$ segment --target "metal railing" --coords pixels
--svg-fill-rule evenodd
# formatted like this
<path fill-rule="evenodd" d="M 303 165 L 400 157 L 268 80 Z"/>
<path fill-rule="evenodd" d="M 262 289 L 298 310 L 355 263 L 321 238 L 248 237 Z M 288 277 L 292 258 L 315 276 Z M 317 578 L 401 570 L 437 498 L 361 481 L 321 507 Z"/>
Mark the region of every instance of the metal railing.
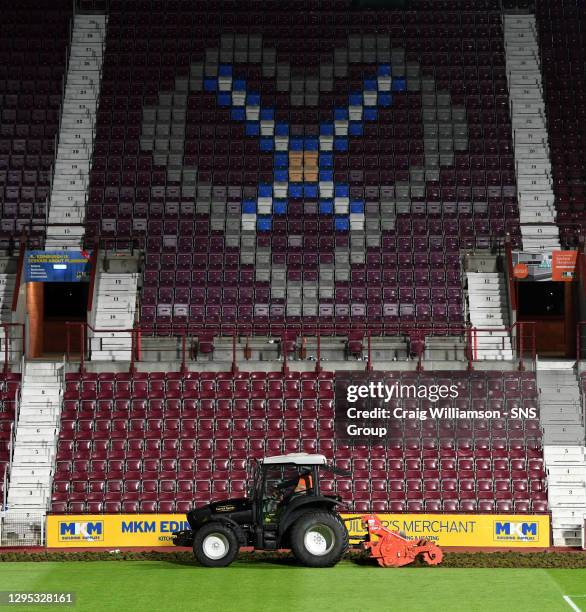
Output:
<path fill-rule="evenodd" d="M 577 323 L 576 328 L 576 359 L 579 371 L 580 371 L 580 364 L 582 360 L 586 359 L 586 320 L 582 320 Z"/>
<path fill-rule="evenodd" d="M 18 391 L 17 397 L 15 398 L 14 415 L 14 420 L 11 424 L 10 438 L 9 443 L 9 452 L 8 473 L 11 473 L 14 457 L 14 453 L 16 446 L 16 431 L 20 413 L 21 399 L 21 394 L 22 384 Z"/>
<path fill-rule="evenodd" d="M 517 307 L 517 298 L 514 278 L 512 258 L 512 245 L 510 240 L 507 240 L 505 244 L 505 268 L 506 266 L 505 275 L 507 282 L 508 299 L 510 308 L 512 314 L 516 313 Z"/>
<path fill-rule="evenodd" d="M 315 352 L 311 357 L 317 371 L 321 370 L 323 359 L 322 350 L 324 341 L 329 338 L 345 338 L 355 340 L 361 347 L 355 360 L 364 362 L 366 371 L 373 368 L 373 338 L 397 339 L 404 343 L 406 358 L 416 362 L 417 370 L 423 370 L 427 362 L 446 360 L 444 348 L 430 348 L 434 338 L 450 337 L 458 347 L 457 361 L 464 362 L 470 371 L 481 360 L 480 338 L 495 334 L 496 339 L 501 337 L 501 345 L 494 348 L 505 352 L 510 338 L 513 359 L 517 362 L 519 370 L 534 369 L 536 360 L 536 341 L 535 322 L 518 322 L 509 327 L 474 327 L 470 325 L 438 325 L 426 327 L 405 324 L 356 326 L 329 325 L 267 326 L 262 333 L 254 333 L 250 326 L 220 325 L 213 327 L 188 327 L 172 330 L 162 336 L 155 335 L 152 328 L 138 326 L 122 329 L 96 329 L 86 322 L 66 322 L 66 362 L 79 361 L 80 370 L 84 371 L 88 361 L 92 361 L 92 351 L 104 350 L 108 340 L 126 336 L 129 341 L 128 347 L 121 347 L 119 361 L 128 361 L 130 372 L 135 371 L 138 363 L 159 363 L 163 360 L 178 362 L 182 372 L 187 369 L 188 363 L 197 361 L 198 355 L 211 353 L 218 348 L 213 343 L 216 338 L 222 339 L 222 350 L 231 352 L 232 371 L 238 371 L 239 365 L 250 360 L 250 341 L 261 339 L 274 346 L 275 358 L 282 361 L 283 371 L 287 370 L 291 361 L 308 359 L 307 342 L 311 341 L 315 346 Z M 74 333 L 79 340 L 79 352 L 74 351 Z M 390 353 L 381 359 L 392 361 L 394 356 Z M 147 351 L 153 353 L 153 357 L 144 356 Z M 143 348 L 147 341 L 151 345 L 149 349 Z M 107 347 L 114 352 L 116 347 Z"/>
<path fill-rule="evenodd" d="M 3 501 L 1 510 L 2 510 L 6 509 L 7 505 L 7 501 L 8 481 L 8 465 L 5 465 L 4 469 L 3 482 Z"/>
<path fill-rule="evenodd" d="M 14 399 L 14 418 L 10 428 L 10 433 L 8 445 L 9 458 L 8 463 L 5 467 L 3 497 L 3 508 L 6 510 L 8 489 L 10 481 L 10 476 L 12 472 L 12 468 L 14 459 L 14 454 L 16 446 L 16 427 L 18 423 L 20 414 L 22 390 L 22 380 Z M 21 358 L 21 377 L 24 377 L 24 354 Z"/>
<path fill-rule="evenodd" d="M 0 514 L 0 547 L 18 547 L 43 546 L 45 543 L 45 513 L 22 510 L 14 511 L 6 511 Z"/>
<path fill-rule="evenodd" d="M 3 364 L 2 369 L 5 375 L 9 372 L 11 364 L 21 359 L 25 352 L 25 326 L 21 323 L 2 323 L 0 326 L 0 338 L 2 338 L 3 350 Z"/>
<path fill-rule="evenodd" d="M 90 260 L 90 275 L 88 293 L 88 299 L 87 306 L 86 310 L 88 314 L 88 318 L 93 309 L 94 303 L 94 294 L 96 282 L 97 271 L 98 263 L 98 258 L 99 244 L 100 243 L 96 242 Z"/>

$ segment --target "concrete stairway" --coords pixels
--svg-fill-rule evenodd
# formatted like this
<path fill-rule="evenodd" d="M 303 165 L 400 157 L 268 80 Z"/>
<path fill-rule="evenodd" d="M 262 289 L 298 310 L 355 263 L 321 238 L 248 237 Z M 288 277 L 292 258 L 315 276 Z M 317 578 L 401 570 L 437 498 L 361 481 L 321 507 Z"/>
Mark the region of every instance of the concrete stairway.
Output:
<path fill-rule="evenodd" d="M 45 512 L 50 498 L 62 398 L 62 365 L 55 362 L 39 362 L 26 362 L 22 385 L 20 408 L 17 421 L 13 460 L 11 469 L 7 500 L 8 511 L 32 511 Z"/>
<path fill-rule="evenodd" d="M 580 546 L 584 515 L 586 514 L 586 455 L 584 445 L 584 424 L 583 407 L 577 378 L 572 362 L 566 362 L 567 367 L 563 369 L 561 361 L 559 364 L 543 364 L 543 366 L 558 367 L 558 369 L 537 370 L 537 379 L 540 397 L 540 417 L 543 430 L 544 454 L 548 485 L 548 501 L 552 516 L 553 544 L 557 546 Z"/>
<path fill-rule="evenodd" d="M 541 420 L 544 433 L 544 444 L 564 446 L 580 445 L 584 444 L 584 424 L 582 402 L 577 378 L 574 368 L 562 369 L 539 369 L 546 364 L 539 364 L 537 372 L 537 382 L 539 387 Z"/>
<path fill-rule="evenodd" d="M 582 533 L 584 521 L 586 517 L 586 448 L 582 446 L 557 446 L 547 445 L 544 450 L 544 454 L 548 478 L 548 501 L 552 516 L 552 523 L 553 545 L 579 547 L 582 543 Z"/>
<path fill-rule="evenodd" d="M 473 339 L 475 348 L 475 359 L 482 360 L 509 360 L 513 359 L 510 334 L 507 328 L 509 324 L 509 319 L 504 274 L 496 272 L 466 272 L 468 291 L 469 318 L 473 327 L 480 328 Z"/>
<path fill-rule="evenodd" d="M 103 15 L 74 15 L 72 37 L 56 159 L 49 206 L 49 226 L 47 230 L 46 250 L 79 249 L 85 231 L 82 225 L 85 219 L 85 209 L 95 130 L 95 125 L 100 86 L 107 17 Z"/>
<path fill-rule="evenodd" d="M 109 330 L 118 330 L 133 329 L 135 321 L 138 278 L 138 273 L 109 273 L 101 272 L 97 279 L 96 305 L 94 309 L 93 327 L 98 331 L 90 333 L 90 345 L 91 353 L 90 358 L 95 361 L 99 360 L 106 361 L 118 360 L 129 361 L 131 357 L 132 338 L 130 333 Z"/>
<path fill-rule="evenodd" d="M 519 205 L 523 250 L 530 252 L 542 252 L 560 248 L 558 228 L 555 223 L 554 195 L 552 188 L 551 169 L 536 26 L 534 15 L 503 15 L 507 74 L 513 131 L 514 151 L 517 175 L 517 193 Z"/>

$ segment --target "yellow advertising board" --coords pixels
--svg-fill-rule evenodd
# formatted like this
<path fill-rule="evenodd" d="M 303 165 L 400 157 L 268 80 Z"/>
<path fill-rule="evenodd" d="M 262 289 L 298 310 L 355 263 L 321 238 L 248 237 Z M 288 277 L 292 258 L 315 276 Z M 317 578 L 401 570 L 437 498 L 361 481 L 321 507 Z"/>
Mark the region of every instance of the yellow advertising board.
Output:
<path fill-rule="evenodd" d="M 410 539 L 424 538 L 434 542 L 441 546 L 458 547 L 548 547 L 550 543 L 550 517 L 546 515 L 482 515 L 460 514 L 377 514 L 384 526 L 401 533 Z M 346 522 L 350 537 L 364 535 L 365 531 L 361 525 L 360 515 L 344 515 L 352 520 Z"/>
<path fill-rule="evenodd" d="M 92 547 L 159 547 L 172 545 L 172 532 L 190 528 L 184 515 L 171 514 L 161 515 L 147 514 L 141 515 L 137 514 L 121 515 L 51 515 L 47 517 L 47 547 L 85 548 Z"/>
<path fill-rule="evenodd" d="M 442 546 L 459 547 L 546 547 L 550 545 L 550 517 L 546 515 L 480 515 L 444 514 L 378 514 L 384 525 L 413 539 L 426 538 Z M 172 532 L 190 528 L 184 515 L 173 514 L 161 515 L 52 515 L 47 517 L 47 547 L 83 548 L 98 547 L 116 548 L 123 547 L 159 547 L 172 545 Z M 358 514 L 344 514 L 351 538 L 365 534 Z"/>

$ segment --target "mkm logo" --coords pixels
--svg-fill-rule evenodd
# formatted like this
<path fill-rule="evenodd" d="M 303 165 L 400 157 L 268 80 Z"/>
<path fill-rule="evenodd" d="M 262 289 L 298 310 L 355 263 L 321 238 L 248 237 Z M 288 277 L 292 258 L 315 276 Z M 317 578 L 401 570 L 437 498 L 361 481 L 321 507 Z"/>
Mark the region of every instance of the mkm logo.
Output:
<path fill-rule="evenodd" d="M 536 541 L 538 538 L 538 522 L 522 522 L 500 521 L 495 521 L 494 526 L 494 541 L 521 541 L 525 542 Z"/>
<path fill-rule="evenodd" d="M 92 522 L 59 522 L 59 540 L 68 542 L 77 541 L 87 541 L 92 542 L 99 541 L 103 541 L 104 537 L 104 525 L 103 521 L 96 521 Z"/>

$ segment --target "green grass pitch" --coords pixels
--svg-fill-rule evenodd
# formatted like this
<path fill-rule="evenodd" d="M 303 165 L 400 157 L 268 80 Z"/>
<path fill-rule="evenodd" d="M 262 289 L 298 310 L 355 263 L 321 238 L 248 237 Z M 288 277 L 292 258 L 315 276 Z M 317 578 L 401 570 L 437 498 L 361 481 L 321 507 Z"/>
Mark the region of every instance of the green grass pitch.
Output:
<path fill-rule="evenodd" d="M 240 561 L 225 569 L 208 569 L 185 563 L 150 561 L 74 562 L 34 562 L 0 563 L 0 591 L 41 592 L 74 591 L 77 599 L 75 606 L 51 606 L 52 609 L 95 611 L 175 611 L 192 610 L 206 612 L 314 612 L 461 611 L 472 612 L 571 611 L 573 607 L 562 597 L 569 594 L 576 609 L 586 611 L 586 569 L 466 569 L 414 567 L 387 569 L 345 561 L 332 569 L 308 569 L 289 563 Z M 38 610 L 49 606 L 10 606 L 5 609 Z"/>

